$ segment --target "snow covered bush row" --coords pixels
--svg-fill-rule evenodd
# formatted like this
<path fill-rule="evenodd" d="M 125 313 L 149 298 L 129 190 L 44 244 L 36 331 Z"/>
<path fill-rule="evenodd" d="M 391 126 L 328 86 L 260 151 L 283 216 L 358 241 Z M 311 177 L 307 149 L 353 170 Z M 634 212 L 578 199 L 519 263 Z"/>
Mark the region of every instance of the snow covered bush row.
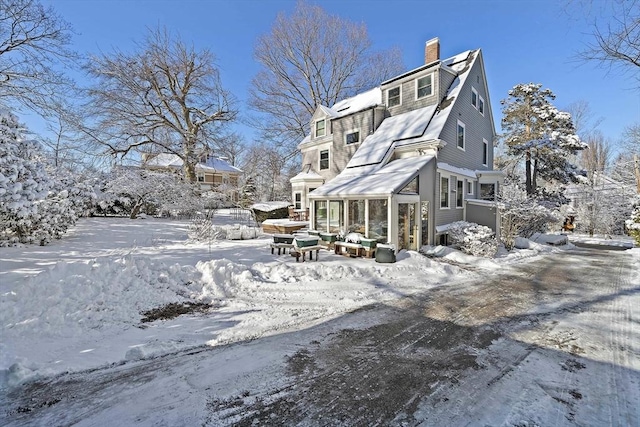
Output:
<path fill-rule="evenodd" d="M 463 221 L 457 221 L 450 225 L 448 232 L 453 244 L 458 247 L 464 253 L 475 256 L 491 257 L 494 256 L 497 250 L 497 241 L 495 237 L 495 233 L 488 227 L 474 223 Z"/>

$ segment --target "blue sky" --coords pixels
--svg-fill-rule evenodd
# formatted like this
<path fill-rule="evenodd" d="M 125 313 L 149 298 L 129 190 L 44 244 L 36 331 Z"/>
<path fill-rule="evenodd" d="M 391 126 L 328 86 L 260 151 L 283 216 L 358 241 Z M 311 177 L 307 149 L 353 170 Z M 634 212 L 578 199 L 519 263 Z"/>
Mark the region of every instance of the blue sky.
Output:
<path fill-rule="evenodd" d="M 479 48 L 483 50 L 491 101 L 498 133 L 501 115 L 500 100 L 506 98 L 508 90 L 518 83 L 540 83 L 557 94 L 555 104 L 560 110 L 577 101 L 587 101 L 596 118 L 602 119 L 599 129 L 614 142 L 618 141 L 625 127 L 640 122 L 640 92 L 635 88 L 637 81 L 631 76 L 604 69 L 593 63 L 585 63 L 575 60 L 576 52 L 590 40 L 587 10 L 582 10 L 580 2 L 548 1 L 503 1 L 335 0 L 309 1 L 322 7 L 328 12 L 367 25 L 375 50 L 398 46 L 403 53 L 406 70 L 423 65 L 425 42 L 434 37 L 440 37 L 441 57 L 445 58 L 465 50 Z M 278 12 L 291 13 L 295 6 L 294 0 L 65 0 L 43 0 L 45 5 L 51 4 L 75 29 L 74 48 L 80 52 L 110 52 L 115 47 L 127 50 L 144 37 L 147 27 L 163 25 L 198 47 L 207 47 L 217 55 L 224 86 L 239 99 L 241 113 L 248 113 L 246 103 L 251 79 L 260 67 L 252 58 L 256 37 L 268 32 Z M 598 13 L 605 3 L 595 0 L 587 3 Z M 249 128 L 240 127 L 249 142 L 256 136 Z M 29 126 L 29 117 L 22 117 Z"/>

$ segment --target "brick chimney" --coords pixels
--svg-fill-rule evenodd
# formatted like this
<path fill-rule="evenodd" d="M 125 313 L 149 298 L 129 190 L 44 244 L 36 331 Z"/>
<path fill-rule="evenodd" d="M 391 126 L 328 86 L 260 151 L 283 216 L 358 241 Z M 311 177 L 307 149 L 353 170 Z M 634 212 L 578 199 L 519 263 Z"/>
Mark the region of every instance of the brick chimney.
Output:
<path fill-rule="evenodd" d="M 440 48 L 439 39 L 440 38 L 436 37 L 426 42 L 425 51 L 425 64 L 440 60 Z"/>

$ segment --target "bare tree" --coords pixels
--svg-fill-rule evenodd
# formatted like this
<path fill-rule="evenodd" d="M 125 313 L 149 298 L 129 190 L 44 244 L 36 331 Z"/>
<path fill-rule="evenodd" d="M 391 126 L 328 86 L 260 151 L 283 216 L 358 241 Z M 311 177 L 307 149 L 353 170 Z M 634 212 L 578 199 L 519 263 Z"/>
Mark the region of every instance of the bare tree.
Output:
<path fill-rule="evenodd" d="M 149 32 L 147 37 L 134 53 L 126 53 L 118 50 L 92 58 L 87 65 L 88 72 L 96 79 L 96 84 L 88 91 L 91 101 L 86 108 L 96 120 L 93 127 L 84 129 L 85 133 L 113 154 L 124 156 L 132 151 L 173 153 L 183 160 L 184 177 L 192 182 L 196 181 L 195 167 L 201 156 L 209 151 L 211 139 L 221 131 L 221 126 L 235 119 L 237 112 L 234 108 L 233 98 L 222 86 L 214 54 L 208 49 L 198 50 L 182 41 L 179 37 L 172 37 L 166 29 L 158 28 Z"/>
<path fill-rule="evenodd" d="M 588 180 L 594 180 L 594 175 L 603 174 L 607 169 L 612 158 L 612 151 L 611 146 L 600 131 L 594 131 L 583 140 L 586 144 L 587 148 L 581 152 L 581 165 L 587 172 Z"/>
<path fill-rule="evenodd" d="M 59 108 L 61 100 L 68 98 L 71 86 L 70 81 L 64 74 L 64 67 L 73 65 L 77 57 L 69 48 L 72 32 L 72 26 L 62 19 L 51 6 L 46 8 L 36 0 L 0 0 L 0 105 L 11 106 L 18 109 L 25 108 L 47 117 L 54 106 Z M 51 101 L 57 99 L 56 103 Z"/>
<path fill-rule="evenodd" d="M 296 144 L 306 136 L 310 119 L 318 105 L 331 106 L 339 100 L 375 86 L 385 79 L 401 72 L 403 68 L 399 48 L 381 52 L 372 52 L 366 25 L 352 22 L 326 13 L 322 8 L 299 1 L 292 15 L 279 14 L 270 32 L 259 38 L 254 53 L 255 58 L 263 67 L 253 80 L 250 92 L 250 105 L 259 112 L 264 114 L 263 119 L 258 125 L 265 133 L 266 138 L 286 148 L 284 154 L 290 156 L 296 153 Z"/>
<path fill-rule="evenodd" d="M 598 62 L 609 67 L 619 67 L 624 70 L 630 70 L 637 73 L 640 63 L 640 0 L 613 0 L 602 4 L 610 9 L 611 16 L 606 23 L 599 22 L 595 20 L 593 24 L 593 41 L 580 53 L 580 57 L 585 60 Z"/>

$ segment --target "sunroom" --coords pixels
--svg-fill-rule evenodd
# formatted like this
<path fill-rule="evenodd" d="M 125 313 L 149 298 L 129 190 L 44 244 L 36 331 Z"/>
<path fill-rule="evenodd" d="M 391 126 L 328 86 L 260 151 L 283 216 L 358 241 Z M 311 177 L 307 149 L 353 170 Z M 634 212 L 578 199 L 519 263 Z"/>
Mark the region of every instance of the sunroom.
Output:
<path fill-rule="evenodd" d="M 428 194 L 428 186 L 427 170 L 434 165 L 433 156 L 420 156 L 394 160 L 378 170 L 363 168 L 346 169 L 333 180 L 309 193 L 311 227 L 320 232 L 335 234 L 358 233 L 367 238 L 375 240 L 379 243 L 393 244 L 397 250 L 404 249 L 416 250 L 428 241 L 429 203 L 424 195 Z"/>

